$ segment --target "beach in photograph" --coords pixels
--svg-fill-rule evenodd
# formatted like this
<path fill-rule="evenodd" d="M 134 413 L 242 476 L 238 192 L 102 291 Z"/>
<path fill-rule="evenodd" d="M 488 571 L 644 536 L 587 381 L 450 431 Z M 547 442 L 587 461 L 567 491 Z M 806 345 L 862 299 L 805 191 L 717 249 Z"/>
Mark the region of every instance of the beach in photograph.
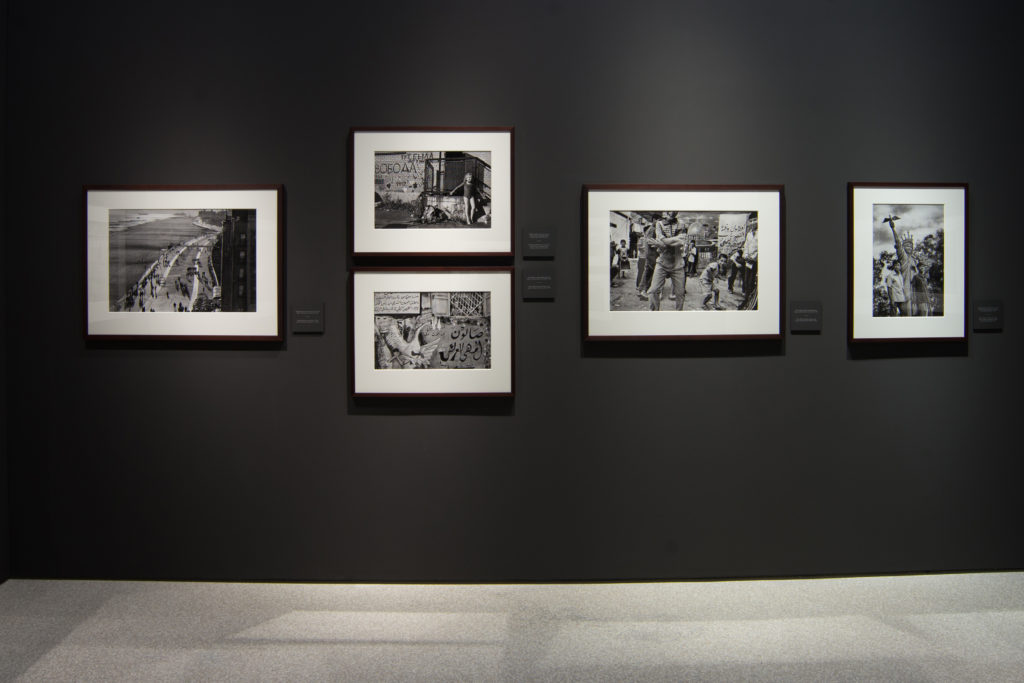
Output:
<path fill-rule="evenodd" d="M 220 232 L 212 226 L 203 224 L 198 217 L 198 211 L 165 211 L 111 210 L 110 215 L 109 240 L 110 268 L 110 310 L 115 311 L 123 310 L 126 294 L 161 260 L 161 256 L 181 249 L 186 243 L 198 240 L 212 244 Z"/>

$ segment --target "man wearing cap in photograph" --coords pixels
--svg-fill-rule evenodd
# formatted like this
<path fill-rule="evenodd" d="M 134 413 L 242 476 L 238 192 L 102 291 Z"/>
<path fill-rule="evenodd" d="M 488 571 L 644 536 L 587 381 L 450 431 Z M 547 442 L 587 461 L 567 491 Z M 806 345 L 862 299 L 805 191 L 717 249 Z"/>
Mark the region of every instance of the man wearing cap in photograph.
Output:
<path fill-rule="evenodd" d="M 656 220 L 654 237 L 648 241 L 648 248 L 655 247 L 660 251 L 656 261 L 649 291 L 649 310 L 654 311 L 660 310 L 661 289 L 667 279 L 671 280 L 675 298 L 675 310 L 682 310 L 686 281 L 684 253 L 686 242 L 686 232 L 677 219 L 677 212 L 663 212 L 661 217 Z"/>

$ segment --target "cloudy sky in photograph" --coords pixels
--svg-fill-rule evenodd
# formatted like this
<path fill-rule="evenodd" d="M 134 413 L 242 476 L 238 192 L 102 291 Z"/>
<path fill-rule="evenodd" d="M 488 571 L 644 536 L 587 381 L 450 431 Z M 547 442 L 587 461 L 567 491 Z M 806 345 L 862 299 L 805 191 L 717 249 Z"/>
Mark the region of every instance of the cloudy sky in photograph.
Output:
<path fill-rule="evenodd" d="M 914 237 L 915 245 L 928 235 L 933 234 L 939 229 L 944 227 L 944 208 L 942 204 L 873 204 L 873 254 L 876 258 L 884 250 L 895 251 L 893 237 L 888 223 L 882 221 L 888 216 L 893 215 L 900 217 L 895 223 L 897 235 L 902 236 L 904 232 L 908 232 Z"/>

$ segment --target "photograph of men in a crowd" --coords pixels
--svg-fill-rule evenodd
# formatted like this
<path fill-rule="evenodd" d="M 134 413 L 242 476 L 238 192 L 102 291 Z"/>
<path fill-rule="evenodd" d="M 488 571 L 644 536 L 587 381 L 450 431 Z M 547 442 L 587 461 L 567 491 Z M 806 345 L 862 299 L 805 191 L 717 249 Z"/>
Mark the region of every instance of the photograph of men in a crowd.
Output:
<path fill-rule="evenodd" d="M 940 204 L 873 204 L 873 317 L 943 316 L 944 312 L 944 206 Z"/>
<path fill-rule="evenodd" d="M 109 211 L 109 284 L 110 312 L 256 312 L 256 209 L 196 209 L 190 210 L 114 209 Z"/>
<path fill-rule="evenodd" d="M 485 369 L 491 367 L 491 326 L 490 291 L 426 292 L 405 292 L 375 291 L 374 296 L 374 315 L 375 369 Z"/>
<path fill-rule="evenodd" d="M 491 151 L 424 151 L 420 152 L 375 152 L 374 187 L 375 229 L 440 228 L 490 228 L 491 218 Z"/>
<path fill-rule="evenodd" d="M 622 210 L 609 212 L 610 256 L 610 311 L 694 310 L 698 311 L 757 310 L 758 215 L 756 211 L 634 211 Z"/>

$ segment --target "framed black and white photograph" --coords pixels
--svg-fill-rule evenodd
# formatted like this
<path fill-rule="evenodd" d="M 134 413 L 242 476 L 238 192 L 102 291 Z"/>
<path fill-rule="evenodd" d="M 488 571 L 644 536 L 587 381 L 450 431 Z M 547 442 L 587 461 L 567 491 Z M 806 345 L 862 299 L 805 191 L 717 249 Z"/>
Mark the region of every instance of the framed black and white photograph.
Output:
<path fill-rule="evenodd" d="M 582 217 L 584 338 L 588 340 L 612 340 L 724 338 L 780 338 L 782 331 L 783 186 L 689 186 L 587 185 L 582 190 Z"/>
<path fill-rule="evenodd" d="M 849 183 L 849 341 L 954 341 L 966 338 L 967 269 L 967 186 L 962 184 Z"/>
<path fill-rule="evenodd" d="M 474 269 L 393 269 L 357 268 L 352 270 L 351 373 L 354 396 L 430 395 L 435 396 L 477 395 L 485 396 L 511 396 L 513 384 L 513 282 L 511 267 L 489 267 Z"/>
<path fill-rule="evenodd" d="M 279 341 L 283 338 L 283 311 L 281 298 L 283 218 L 281 186 L 92 186 L 84 188 L 86 247 L 86 338 L 109 339 Z"/>
<path fill-rule="evenodd" d="M 513 255 L 513 128 L 376 128 L 356 128 L 351 131 L 351 250 L 356 256 Z"/>

